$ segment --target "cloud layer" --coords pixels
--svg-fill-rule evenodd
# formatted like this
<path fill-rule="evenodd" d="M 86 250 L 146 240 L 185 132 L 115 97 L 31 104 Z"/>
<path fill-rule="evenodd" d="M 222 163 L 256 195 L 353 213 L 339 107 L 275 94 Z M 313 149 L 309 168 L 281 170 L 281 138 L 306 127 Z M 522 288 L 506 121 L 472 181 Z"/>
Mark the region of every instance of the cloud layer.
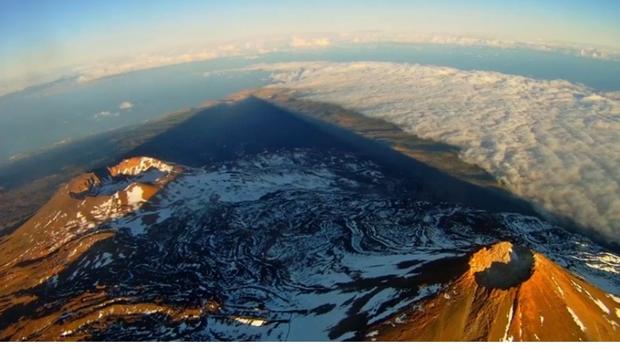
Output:
<path fill-rule="evenodd" d="M 366 115 L 391 121 L 412 134 L 461 147 L 461 156 L 465 161 L 476 164 L 490 172 L 511 191 L 554 213 L 596 230 L 616 241 L 620 241 L 620 92 L 599 93 L 584 86 L 560 80 L 544 81 L 492 72 L 466 71 L 443 67 L 369 62 L 365 63 L 295 63 L 255 66 L 255 68 L 272 72 L 272 77 L 277 86 L 295 89 L 304 98 L 338 104 Z"/>
<path fill-rule="evenodd" d="M 447 34 L 398 33 L 375 31 L 360 31 L 354 32 L 307 34 L 271 38 L 240 40 L 217 44 L 197 45 L 191 48 L 183 48 L 145 53 L 130 57 L 119 57 L 118 59 L 93 62 L 61 72 L 49 72 L 40 76 L 28 77 L 6 80 L 0 77 L 0 96 L 21 90 L 28 87 L 51 82 L 62 76 L 73 78 L 80 82 L 86 82 L 109 76 L 146 69 L 182 63 L 201 61 L 225 57 L 245 56 L 250 57 L 272 52 L 288 52 L 295 50 L 320 49 L 331 46 L 359 44 L 386 43 L 451 45 L 467 47 L 517 48 L 561 53 L 571 55 L 598 59 L 620 61 L 620 52 L 619 48 L 600 47 L 592 45 L 506 40 Z"/>
<path fill-rule="evenodd" d="M 612 49 L 580 45 L 560 44 L 541 42 L 535 42 L 513 41 L 445 34 L 392 33 L 376 31 L 365 32 L 308 34 L 260 39 L 233 41 L 216 45 L 200 46 L 189 49 L 181 49 L 158 53 L 142 54 L 131 58 L 126 57 L 117 61 L 106 61 L 78 68 L 75 72 L 79 77 L 79 81 L 86 82 L 109 76 L 145 69 L 175 64 L 215 59 L 225 57 L 252 56 L 275 52 L 289 52 L 297 50 L 322 49 L 330 46 L 379 43 L 424 44 L 451 45 L 469 47 L 518 48 L 561 53 L 577 56 L 608 60 L 620 60 L 620 51 Z"/>

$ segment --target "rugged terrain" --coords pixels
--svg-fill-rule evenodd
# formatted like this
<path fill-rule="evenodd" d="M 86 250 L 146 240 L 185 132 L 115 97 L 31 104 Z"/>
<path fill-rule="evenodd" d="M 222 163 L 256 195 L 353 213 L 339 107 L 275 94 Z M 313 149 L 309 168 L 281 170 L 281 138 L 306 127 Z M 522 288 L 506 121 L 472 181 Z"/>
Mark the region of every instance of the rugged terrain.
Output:
<path fill-rule="evenodd" d="M 329 126 L 310 121 L 265 102 L 252 98 L 213 106 L 149 138 L 114 162 L 79 175 L 59 187 L 50 200 L 22 225 L 0 238 L 0 338 L 6 340 L 168 340 L 439 339 L 480 340 L 617 339 L 619 279 L 619 256 L 594 241 L 541 220 L 524 203 L 498 190 L 481 187 L 445 174 L 380 144 Z M 563 333 L 540 325 L 540 316 L 562 324 Z M 448 321 L 454 321 L 455 336 L 447 337 Z M 422 316 L 424 324 L 407 322 Z M 477 305 L 479 313 L 466 305 Z M 447 303 L 446 293 L 455 300 Z"/>

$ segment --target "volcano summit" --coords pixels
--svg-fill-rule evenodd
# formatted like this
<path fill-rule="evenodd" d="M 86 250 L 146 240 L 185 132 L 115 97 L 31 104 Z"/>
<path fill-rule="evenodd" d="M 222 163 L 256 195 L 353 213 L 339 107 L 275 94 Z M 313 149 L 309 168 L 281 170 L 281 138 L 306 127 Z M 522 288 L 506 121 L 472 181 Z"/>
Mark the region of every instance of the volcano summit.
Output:
<path fill-rule="evenodd" d="M 507 242 L 501 242 L 488 247 L 484 247 L 470 257 L 468 270 L 437 295 L 425 301 L 413 310 L 398 315 L 372 332 L 372 339 L 391 340 L 495 340 L 543 341 L 620 340 L 618 298 L 607 294 L 583 280 L 572 275 L 542 255 L 531 251 L 527 248 L 515 246 Z"/>

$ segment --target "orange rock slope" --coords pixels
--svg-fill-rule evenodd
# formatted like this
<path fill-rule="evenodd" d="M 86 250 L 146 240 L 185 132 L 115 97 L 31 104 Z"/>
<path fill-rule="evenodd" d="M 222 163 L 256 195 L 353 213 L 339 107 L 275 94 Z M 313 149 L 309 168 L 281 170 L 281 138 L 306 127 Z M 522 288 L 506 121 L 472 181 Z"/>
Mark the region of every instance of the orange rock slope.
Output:
<path fill-rule="evenodd" d="M 464 341 L 620 341 L 620 299 L 604 292 L 578 277 L 568 272 L 542 255 L 521 247 L 516 247 L 506 241 L 481 250 L 472 255 L 469 262 L 469 270 L 431 299 L 372 328 L 368 335 L 370 340 Z"/>
<path fill-rule="evenodd" d="M 99 241 L 113 237 L 116 232 L 99 226 L 106 223 L 132 213 L 156 194 L 182 170 L 155 159 L 138 157 L 125 160 L 115 166 L 108 168 L 106 176 L 101 177 L 94 173 L 87 173 L 77 177 L 61 187 L 51 199 L 32 217 L 14 232 L 0 239 L 0 312 L 0 316 L 16 305 L 27 305 L 37 299 L 33 289 L 64 270 Z M 0 340 L 35 339 L 55 321 L 62 317 L 63 313 L 55 313 L 40 319 L 22 319 L 8 328 L 0 330 Z M 136 305 L 130 306 L 121 305 L 128 300 L 109 299 L 106 304 L 114 304 L 117 317 L 135 312 Z M 76 300 L 76 304 L 81 304 L 83 310 L 80 316 L 94 317 L 100 320 L 105 318 L 97 308 L 88 306 L 82 300 Z M 144 308 L 152 307 L 151 312 L 163 311 L 172 314 L 183 314 L 183 309 L 175 309 L 159 304 L 142 304 Z M 152 169 L 160 170 L 161 176 L 150 182 L 142 182 L 136 176 Z M 120 180 L 120 185 L 111 190 L 103 190 L 107 180 L 110 184 Z M 60 337 L 49 336 L 40 338 L 51 339 L 60 339 Z M 94 315 L 88 313 L 92 310 Z"/>

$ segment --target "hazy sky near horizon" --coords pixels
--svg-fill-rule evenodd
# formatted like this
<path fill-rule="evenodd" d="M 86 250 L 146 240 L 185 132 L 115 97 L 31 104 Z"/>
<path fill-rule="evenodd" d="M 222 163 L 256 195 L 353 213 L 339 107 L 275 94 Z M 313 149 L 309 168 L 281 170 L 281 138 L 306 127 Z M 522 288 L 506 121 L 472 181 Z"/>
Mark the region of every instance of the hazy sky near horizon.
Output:
<path fill-rule="evenodd" d="M 0 79 L 8 79 L 27 74 L 125 56 L 237 39 L 326 32 L 383 31 L 427 34 L 440 33 L 523 41 L 567 42 L 620 48 L 620 1 L 609 0 L 499 1 L 480 0 L 472 1 L 351 1 L 318 0 L 308 1 L 185 1 L 145 0 L 123 1 L 20 0 L 16 1 L 0 1 Z"/>

